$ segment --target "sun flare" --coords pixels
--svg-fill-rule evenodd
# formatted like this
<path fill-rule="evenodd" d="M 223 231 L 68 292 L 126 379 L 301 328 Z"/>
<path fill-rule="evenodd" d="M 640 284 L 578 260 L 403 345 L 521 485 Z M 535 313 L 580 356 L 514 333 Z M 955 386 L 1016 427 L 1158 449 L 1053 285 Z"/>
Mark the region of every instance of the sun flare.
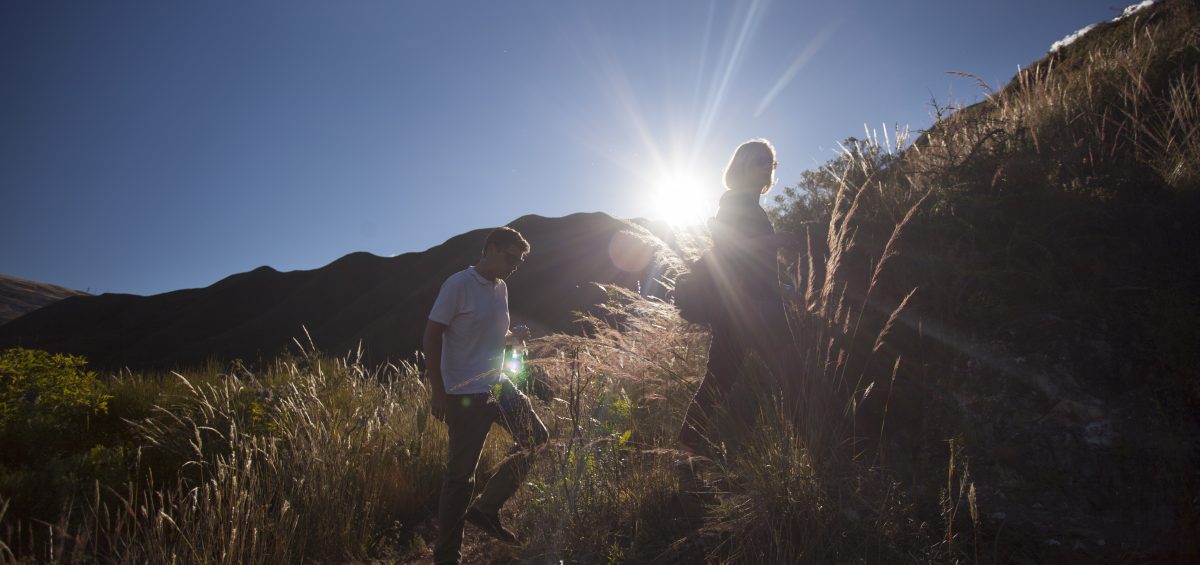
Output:
<path fill-rule="evenodd" d="M 684 226 L 703 223 L 712 213 L 716 202 L 709 202 L 712 198 L 703 190 L 703 184 L 692 174 L 673 174 L 663 176 L 652 188 L 651 196 L 652 218 L 677 226 Z"/>

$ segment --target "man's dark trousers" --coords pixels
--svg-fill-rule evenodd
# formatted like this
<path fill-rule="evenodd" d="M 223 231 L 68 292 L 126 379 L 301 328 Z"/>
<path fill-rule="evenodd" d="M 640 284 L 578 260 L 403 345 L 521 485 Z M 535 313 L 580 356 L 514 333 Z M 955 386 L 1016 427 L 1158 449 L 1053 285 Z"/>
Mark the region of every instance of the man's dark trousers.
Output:
<path fill-rule="evenodd" d="M 497 515 L 500 508 L 522 483 L 529 469 L 536 448 L 547 441 L 548 431 L 534 411 L 528 398 L 513 386 L 509 379 L 503 379 L 497 394 L 447 395 L 445 415 L 449 438 L 449 457 L 442 485 L 438 511 L 439 532 L 434 551 L 435 563 L 459 561 L 464 525 L 464 517 L 474 494 L 474 477 L 484 442 L 493 423 L 503 425 L 516 443 L 513 453 L 498 464 L 473 506 L 484 514 Z"/>

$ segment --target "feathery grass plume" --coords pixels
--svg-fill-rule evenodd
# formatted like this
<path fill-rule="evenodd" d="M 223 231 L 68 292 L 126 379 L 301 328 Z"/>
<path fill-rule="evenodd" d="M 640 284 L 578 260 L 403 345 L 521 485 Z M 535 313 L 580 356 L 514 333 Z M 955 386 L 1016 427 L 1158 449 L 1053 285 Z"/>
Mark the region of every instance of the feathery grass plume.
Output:
<path fill-rule="evenodd" d="M 529 477 L 530 489 L 518 493 L 515 512 L 521 530 L 537 534 L 523 555 L 536 560 L 568 559 L 594 561 L 620 555 L 633 561 L 696 559 L 717 559 L 741 562 L 844 558 L 855 555 L 897 555 L 915 549 L 901 540 L 906 504 L 886 475 L 860 467 L 844 453 L 844 436 L 838 436 L 841 403 L 824 384 L 834 375 L 822 369 L 828 357 L 824 340 L 800 341 L 810 362 L 805 372 L 789 376 L 798 383 L 795 392 L 810 399 L 800 413 L 770 385 L 765 364 L 752 363 L 714 416 L 709 439 L 717 456 L 712 466 L 679 473 L 675 438 L 685 407 L 704 370 L 706 335 L 684 321 L 667 305 L 613 288 L 607 307 L 585 318 L 587 336 L 554 335 L 536 341 L 540 358 L 531 361 L 553 394 L 545 407 L 554 440 Z M 845 531 L 854 531 L 855 544 L 843 543 Z M 846 355 L 843 343 L 828 350 L 834 355 Z M 808 321 L 813 328 L 825 328 L 824 322 Z M 698 540 L 699 550 L 683 540 Z"/>
<path fill-rule="evenodd" d="M 975 484 L 971 476 L 968 462 L 961 449 L 961 440 L 951 439 L 949 443 L 949 453 L 945 490 L 942 494 L 942 516 L 944 527 L 942 545 L 949 563 L 964 557 L 956 530 L 956 523 L 959 519 L 959 512 L 965 501 L 974 533 L 972 540 L 972 550 L 975 560 L 978 560 L 978 539 L 979 517 Z"/>
<path fill-rule="evenodd" d="M 616 287 L 608 288 L 609 302 L 581 319 L 587 335 L 577 336 L 558 334 L 532 341 L 537 358 L 530 362 L 537 378 L 547 386 L 550 396 L 542 408 L 553 439 L 529 476 L 530 489 L 519 491 L 516 499 L 520 529 L 538 533 L 525 553 L 535 560 L 573 559 L 583 561 L 607 560 L 619 555 L 638 560 L 662 551 L 690 522 L 671 515 L 672 501 L 679 497 L 679 483 L 672 465 L 676 434 L 691 394 L 703 373 L 706 334 L 681 319 L 670 305 Z"/>
<path fill-rule="evenodd" d="M 914 288 L 903 298 L 898 306 L 892 312 L 877 336 L 872 347 L 872 353 L 878 353 L 883 347 L 886 341 L 887 336 L 892 330 L 897 320 L 901 314 L 906 308 L 911 298 L 916 294 L 917 290 Z"/>

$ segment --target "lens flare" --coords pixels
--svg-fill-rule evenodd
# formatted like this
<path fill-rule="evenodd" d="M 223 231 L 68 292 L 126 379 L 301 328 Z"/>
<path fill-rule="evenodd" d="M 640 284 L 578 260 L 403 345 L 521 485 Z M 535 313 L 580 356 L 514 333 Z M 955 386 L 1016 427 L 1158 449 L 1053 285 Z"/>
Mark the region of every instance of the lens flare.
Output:
<path fill-rule="evenodd" d="M 638 273 L 642 272 L 651 261 L 655 252 L 655 248 L 653 244 L 642 237 L 631 232 L 622 230 L 614 234 L 609 244 L 609 256 L 614 266 L 623 271 Z"/>

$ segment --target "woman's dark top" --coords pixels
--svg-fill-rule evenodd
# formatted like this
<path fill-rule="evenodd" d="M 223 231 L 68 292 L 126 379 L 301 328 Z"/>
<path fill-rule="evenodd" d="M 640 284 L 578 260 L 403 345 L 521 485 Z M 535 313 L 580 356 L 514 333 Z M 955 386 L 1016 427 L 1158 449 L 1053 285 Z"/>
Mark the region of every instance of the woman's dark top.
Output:
<path fill-rule="evenodd" d="M 729 190 L 722 196 L 716 217 L 710 221 L 714 255 L 717 265 L 715 274 L 729 320 L 737 326 L 739 321 L 749 325 L 759 325 L 766 309 L 780 309 L 781 302 L 777 263 L 777 247 L 773 237 L 775 233 L 766 213 L 759 204 L 760 194 L 756 191 Z"/>

